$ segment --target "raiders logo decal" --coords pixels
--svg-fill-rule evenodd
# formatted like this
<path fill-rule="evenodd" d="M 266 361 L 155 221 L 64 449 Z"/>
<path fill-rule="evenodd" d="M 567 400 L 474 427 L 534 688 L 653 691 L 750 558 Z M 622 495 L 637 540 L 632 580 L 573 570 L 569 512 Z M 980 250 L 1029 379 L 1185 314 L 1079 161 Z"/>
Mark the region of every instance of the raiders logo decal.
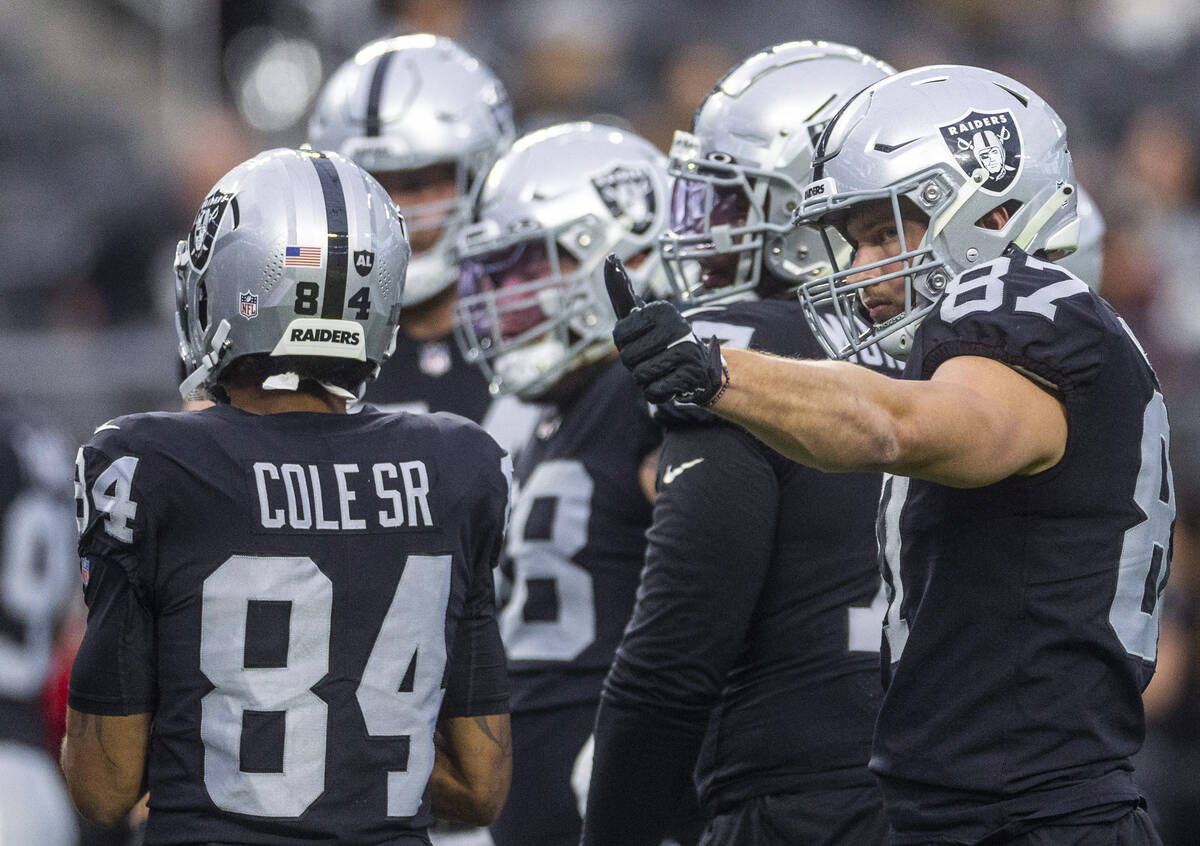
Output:
<path fill-rule="evenodd" d="M 647 231 L 653 223 L 656 210 L 656 201 L 652 180 L 649 174 L 643 169 L 618 165 L 606 173 L 592 178 L 592 184 L 614 217 L 626 225 L 635 234 L 641 234 Z"/>
<path fill-rule="evenodd" d="M 943 138 L 963 172 L 969 176 L 982 167 L 988 175 L 981 189 L 1000 195 L 1010 186 L 1020 169 L 1022 156 L 1022 145 L 1018 129 L 1011 112 L 986 112 L 972 111 L 957 121 L 940 127 Z"/>
<path fill-rule="evenodd" d="M 202 270 L 208 261 L 213 241 L 225 209 L 234 200 L 234 196 L 215 189 L 203 202 L 188 236 L 188 249 L 191 263 L 196 270 Z"/>

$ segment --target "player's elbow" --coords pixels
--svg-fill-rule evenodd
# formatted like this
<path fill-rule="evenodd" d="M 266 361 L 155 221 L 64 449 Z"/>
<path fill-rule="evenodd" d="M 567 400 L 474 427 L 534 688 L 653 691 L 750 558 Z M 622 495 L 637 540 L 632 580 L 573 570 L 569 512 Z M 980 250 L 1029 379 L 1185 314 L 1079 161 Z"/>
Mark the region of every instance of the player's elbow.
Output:
<path fill-rule="evenodd" d="M 103 762 L 89 758 L 88 749 L 76 748 L 69 736 L 63 741 L 60 762 L 69 796 L 77 809 L 87 819 L 103 826 L 111 826 L 122 823 L 143 794 L 141 777 L 130 772 L 118 771 Z"/>
<path fill-rule="evenodd" d="M 65 780 L 70 797 L 77 810 L 87 819 L 102 826 L 108 827 L 117 825 L 124 821 L 140 797 L 136 795 L 126 795 L 103 785 L 97 785 L 89 779 L 80 778 L 78 774 L 64 767 Z"/>
<path fill-rule="evenodd" d="M 460 809 L 461 821 L 478 826 L 489 826 L 500 814 L 508 795 L 511 777 L 511 764 L 507 760 L 502 764 L 498 764 L 489 777 L 472 785 Z"/>
<path fill-rule="evenodd" d="M 132 802 L 128 805 L 108 802 L 104 798 L 73 791 L 70 795 L 75 806 L 81 815 L 90 821 L 104 827 L 112 827 L 124 822 L 133 806 Z"/>
<path fill-rule="evenodd" d="M 814 460 L 804 462 L 825 473 L 868 472 L 883 472 L 892 471 L 902 463 L 908 450 L 902 432 L 891 424 L 863 428 L 853 434 L 849 433 L 832 448 L 822 452 L 813 452 Z"/>

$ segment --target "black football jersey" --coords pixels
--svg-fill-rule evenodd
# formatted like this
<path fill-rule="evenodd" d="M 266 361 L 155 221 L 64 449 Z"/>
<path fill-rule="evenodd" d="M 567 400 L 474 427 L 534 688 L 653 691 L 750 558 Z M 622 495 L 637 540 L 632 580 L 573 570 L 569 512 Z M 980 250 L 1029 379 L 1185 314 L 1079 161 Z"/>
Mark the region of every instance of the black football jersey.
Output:
<path fill-rule="evenodd" d="M 637 607 L 606 685 L 605 699 L 640 701 L 711 717 L 695 773 L 703 807 L 712 814 L 753 796 L 872 784 L 866 765 L 881 693 L 878 676 L 883 591 L 877 564 L 873 528 L 880 487 L 880 474 L 824 474 L 782 458 L 741 429 L 690 406 L 660 408 L 657 419 L 668 424 L 659 466 L 658 491 Z M 717 336 L 725 347 L 746 347 L 794 358 L 825 358 L 795 301 L 761 301 L 694 310 L 688 317 L 700 337 Z M 898 376 L 898 363 L 875 350 L 868 366 Z"/>
<path fill-rule="evenodd" d="M 491 401 L 487 382 L 480 368 L 466 362 L 452 336 L 423 342 L 398 332 L 395 350 L 378 375 L 367 387 L 366 398 L 369 403 L 388 411 L 400 410 L 414 412 L 449 411 L 478 423 L 482 421 Z"/>
<path fill-rule="evenodd" d="M 39 700 L 51 666 L 54 630 L 75 593 L 76 565 L 73 548 L 75 532 L 71 509 L 70 456 L 65 440 L 16 417 L 0 416 L 0 623 L 0 741 L 15 741 L 34 746 L 43 747 L 46 738 Z"/>
<path fill-rule="evenodd" d="M 514 466 L 516 486 L 505 558 L 513 583 L 512 595 L 501 613 L 501 631 L 509 661 L 513 712 L 598 701 L 601 684 L 633 606 L 652 511 L 638 482 L 639 464 L 662 438 L 642 394 L 626 370 L 615 360 L 565 405 L 548 409 Z"/>
<path fill-rule="evenodd" d="M 148 766 L 151 801 L 147 843 L 427 843 L 427 783 L 434 761 L 433 731 L 437 719 L 507 712 L 504 660 L 495 620 L 492 568 L 502 548 L 508 489 L 507 456 L 471 422 L 449 414 L 386 414 L 368 406 L 356 415 L 292 413 L 257 416 L 220 404 L 200 412 L 124 416 L 99 427 L 79 456 L 80 554 L 88 571 L 88 630 L 73 668 L 68 701 L 78 711 L 101 714 L 154 713 Z"/>
<path fill-rule="evenodd" d="M 527 441 L 541 412 L 540 408 L 508 395 L 493 396 L 481 370 L 464 359 L 457 344 L 450 336 L 430 341 L 420 341 L 399 333 L 394 353 L 382 367 L 377 378 L 367 385 L 366 401 L 383 410 L 417 412 L 446 411 L 460 415 L 480 424 L 500 445 L 513 454 Z"/>
<path fill-rule="evenodd" d="M 956 278 L 917 331 L 904 378 L 927 380 L 945 359 L 963 354 L 1000 360 L 1054 393 L 1064 404 L 1068 427 L 1066 451 L 1058 465 L 1035 476 L 1013 477 L 978 489 L 954 489 L 920 480 L 889 476 L 884 483 L 878 526 L 881 561 L 888 587 L 884 672 L 887 682 L 871 767 L 878 774 L 898 843 L 926 843 L 934 834 L 955 842 L 973 842 L 997 830 L 1018 831 L 1032 819 L 1063 815 L 1094 819 L 1108 808 L 1121 815 L 1138 796 L 1128 759 L 1143 741 L 1141 692 L 1154 672 L 1160 594 L 1167 580 L 1174 509 L 1166 414 L 1156 379 L 1140 347 L 1119 317 L 1082 282 L 1060 269 L 1012 249 L 1004 257 Z"/>

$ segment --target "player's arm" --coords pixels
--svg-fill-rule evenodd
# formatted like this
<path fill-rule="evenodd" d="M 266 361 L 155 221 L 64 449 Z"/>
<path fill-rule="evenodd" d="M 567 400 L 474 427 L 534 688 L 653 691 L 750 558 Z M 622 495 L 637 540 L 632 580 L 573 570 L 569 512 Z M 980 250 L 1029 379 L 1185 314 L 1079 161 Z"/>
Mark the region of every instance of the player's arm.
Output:
<path fill-rule="evenodd" d="M 726 355 L 729 372 L 728 387 L 711 409 L 719 415 L 741 425 L 785 456 L 825 471 L 881 470 L 964 488 L 990 484 L 1013 475 L 1029 475 L 1055 466 L 1065 450 L 1067 426 L 1062 402 L 1027 378 L 996 360 L 973 356 L 952 357 L 939 366 L 929 381 L 897 381 L 849 363 L 792 361 L 739 350 L 729 350 Z"/>
<path fill-rule="evenodd" d="M 483 826 L 493 821 L 498 815 L 507 796 L 511 779 L 512 751 L 509 715 L 504 713 L 469 717 L 459 717 L 439 720 L 435 737 L 436 758 L 430 781 L 432 811 L 436 817 Z"/>
<path fill-rule="evenodd" d="M 789 458 L 824 471 L 888 471 L 958 487 L 980 487 L 1017 474 L 1033 474 L 1054 466 L 1065 452 L 1067 423 L 1061 403 L 1031 380 L 995 360 L 968 355 L 949 358 L 925 381 L 894 380 L 848 363 L 790 360 L 733 348 L 722 357 L 716 342 L 702 343 L 676 309 L 667 302 L 638 303 L 618 261 L 606 264 L 606 284 L 619 319 L 613 333 L 621 358 L 651 402 L 660 403 L 674 397 L 703 404 L 717 414 L 740 425 Z"/>
<path fill-rule="evenodd" d="M 669 430 L 663 445 L 663 481 L 658 494 L 635 608 L 607 678 L 596 721 L 594 758 L 582 842 L 588 846 L 657 846 L 667 832 L 674 812 L 694 789 L 692 775 L 713 704 L 718 701 L 729 670 L 742 650 L 744 638 L 769 562 L 776 524 L 777 480 L 763 450 L 743 431 L 723 423 Z"/>
<path fill-rule="evenodd" d="M 148 713 L 114 716 L 84 713 L 69 707 L 67 711 L 66 730 L 61 752 L 61 764 L 70 795 L 77 808 L 87 818 L 104 825 L 113 825 L 124 819 L 143 794 L 147 745 L 152 715 Z"/>
<path fill-rule="evenodd" d="M 498 816 L 507 797 L 511 779 L 512 753 L 508 699 L 507 663 L 497 624 L 493 572 L 504 544 L 512 468 L 505 454 L 496 455 L 495 471 L 483 475 L 471 519 L 473 543 L 468 554 L 471 570 L 468 591 L 450 650 L 451 662 L 445 685 L 446 690 L 434 736 L 435 760 L 429 783 L 432 811 L 435 817 L 486 826 Z"/>

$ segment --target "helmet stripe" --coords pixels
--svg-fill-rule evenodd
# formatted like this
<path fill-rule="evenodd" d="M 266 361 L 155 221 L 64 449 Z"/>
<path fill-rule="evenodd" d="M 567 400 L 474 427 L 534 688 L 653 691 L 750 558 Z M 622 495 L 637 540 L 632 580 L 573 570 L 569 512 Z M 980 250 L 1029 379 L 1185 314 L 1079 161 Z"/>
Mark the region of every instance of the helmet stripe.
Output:
<path fill-rule="evenodd" d="M 373 72 L 368 95 L 365 118 L 365 136 L 370 137 L 380 136 L 381 131 L 381 122 L 379 114 L 384 80 L 391 61 L 396 54 L 396 50 L 390 50 L 379 56 Z"/>
<path fill-rule="evenodd" d="M 327 232 L 326 275 L 321 314 L 322 318 L 341 319 L 345 306 L 348 264 L 348 222 L 346 202 L 342 184 L 334 163 L 321 153 L 310 158 L 319 178 L 325 207 Z"/>

